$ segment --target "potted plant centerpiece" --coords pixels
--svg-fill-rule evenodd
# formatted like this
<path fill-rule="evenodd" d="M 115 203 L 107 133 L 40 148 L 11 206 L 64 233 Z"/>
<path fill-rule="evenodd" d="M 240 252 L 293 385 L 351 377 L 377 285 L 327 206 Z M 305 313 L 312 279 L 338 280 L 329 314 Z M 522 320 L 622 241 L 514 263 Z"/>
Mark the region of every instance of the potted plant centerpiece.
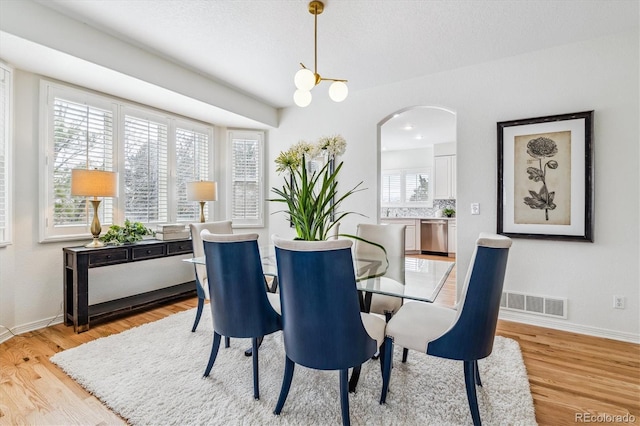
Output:
<path fill-rule="evenodd" d="M 301 141 L 294 145 L 286 151 L 281 152 L 275 160 L 277 173 L 289 174 L 282 188 L 272 188 L 273 192 L 280 197 L 268 200 L 286 204 L 286 209 L 281 211 L 288 215 L 292 225 L 296 230 L 297 240 L 318 241 L 326 240 L 331 230 L 341 219 L 350 214 L 360 214 L 353 212 L 340 212 L 339 208 L 342 202 L 353 193 L 360 191 L 361 182 L 343 194 L 339 196 L 337 177 L 343 166 L 342 160 L 336 167 L 335 160 L 345 152 L 347 143 L 343 137 L 339 135 L 324 137 L 313 143 Z"/>
<path fill-rule="evenodd" d="M 133 243 L 142 240 L 144 236 L 150 235 L 154 235 L 154 233 L 151 229 L 147 228 L 140 222 L 132 222 L 128 219 L 125 219 L 124 226 L 114 225 L 116 224 L 110 226 L 108 231 L 100 239 L 103 243 L 110 245 L 120 245 Z"/>

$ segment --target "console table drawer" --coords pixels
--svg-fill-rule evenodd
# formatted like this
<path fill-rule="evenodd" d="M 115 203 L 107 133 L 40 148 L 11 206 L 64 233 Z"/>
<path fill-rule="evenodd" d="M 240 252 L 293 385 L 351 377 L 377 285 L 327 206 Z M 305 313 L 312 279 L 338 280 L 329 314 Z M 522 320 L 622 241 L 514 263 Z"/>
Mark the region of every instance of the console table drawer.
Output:
<path fill-rule="evenodd" d="M 132 256 L 133 260 L 137 260 L 146 259 L 157 257 L 161 257 L 165 255 L 165 245 L 154 245 L 154 246 L 134 248 L 132 252 Z"/>
<path fill-rule="evenodd" d="M 89 267 L 99 266 L 103 266 L 111 264 L 115 264 L 125 262 L 128 260 L 128 252 L 127 248 L 122 248 L 118 249 L 112 249 L 107 253 L 91 253 L 89 256 Z"/>
<path fill-rule="evenodd" d="M 183 241 L 171 242 L 167 244 L 167 255 L 171 255 L 191 253 L 192 251 L 192 241 L 188 240 Z"/>

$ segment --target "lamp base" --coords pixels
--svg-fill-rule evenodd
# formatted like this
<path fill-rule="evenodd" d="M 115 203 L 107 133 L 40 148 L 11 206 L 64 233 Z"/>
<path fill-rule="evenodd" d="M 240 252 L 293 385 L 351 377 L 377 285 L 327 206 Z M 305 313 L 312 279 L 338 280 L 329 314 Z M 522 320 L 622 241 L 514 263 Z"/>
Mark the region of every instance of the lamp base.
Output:
<path fill-rule="evenodd" d="M 92 242 L 85 245 L 84 247 L 89 248 L 96 248 L 103 247 L 106 245 L 97 238 L 94 238 Z"/>
<path fill-rule="evenodd" d="M 200 222 L 203 223 L 205 222 L 205 217 L 204 213 L 205 201 L 200 201 Z"/>

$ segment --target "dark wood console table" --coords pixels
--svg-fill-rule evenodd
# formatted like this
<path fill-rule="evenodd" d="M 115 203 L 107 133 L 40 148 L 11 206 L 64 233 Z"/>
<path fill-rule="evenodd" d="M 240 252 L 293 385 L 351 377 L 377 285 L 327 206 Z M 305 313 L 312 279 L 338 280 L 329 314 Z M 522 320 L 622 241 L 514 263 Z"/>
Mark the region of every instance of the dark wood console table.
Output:
<path fill-rule="evenodd" d="M 64 308 L 66 325 L 73 325 L 76 333 L 87 331 L 91 322 L 104 319 L 162 302 L 196 295 L 195 280 L 148 292 L 96 304 L 89 305 L 88 269 L 93 268 L 192 253 L 192 240 L 165 241 L 153 240 L 144 240 L 137 243 L 118 246 L 108 246 L 100 248 L 70 247 L 63 248 L 64 262 Z"/>

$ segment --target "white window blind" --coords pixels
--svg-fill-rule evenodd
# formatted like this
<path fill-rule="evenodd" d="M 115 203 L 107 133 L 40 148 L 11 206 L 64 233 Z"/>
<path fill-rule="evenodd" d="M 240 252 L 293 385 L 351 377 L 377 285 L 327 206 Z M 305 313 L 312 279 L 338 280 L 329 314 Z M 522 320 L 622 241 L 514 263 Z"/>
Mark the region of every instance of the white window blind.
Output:
<path fill-rule="evenodd" d="M 206 129 L 198 130 L 183 128 L 178 126 L 175 133 L 176 137 L 176 148 L 177 174 L 176 178 L 177 200 L 177 221 L 184 222 L 199 220 L 199 204 L 192 201 L 187 201 L 186 194 L 186 183 L 192 181 L 209 180 L 210 172 L 210 152 L 211 136 Z M 205 204 L 205 217 L 210 217 L 208 213 L 208 205 Z"/>
<path fill-rule="evenodd" d="M 9 182 L 9 144 L 11 131 L 10 127 L 10 123 L 12 76 L 11 70 L 0 64 L 0 245 L 9 243 L 11 238 L 11 220 L 9 206 L 10 189 Z"/>
<path fill-rule="evenodd" d="M 84 197 L 70 197 L 70 171 L 75 168 L 108 170 L 118 172 L 118 197 L 105 197 L 100 204 L 99 217 L 104 233 L 111 224 L 122 225 L 126 219 L 140 222 L 153 228 L 156 223 L 191 222 L 199 217 L 198 203 L 186 202 L 185 182 L 213 176 L 212 151 L 213 127 L 138 105 L 134 106 L 120 100 L 43 80 L 41 82 L 41 150 L 43 169 L 42 207 L 43 217 L 40 228 L 40 241 L 89 238 L 93 210 Z"/>
<path fill-rule="evenodd" d="M 113 170 L 113 111 L 57 97 L 52 100 L 53 108 L 53 145 L 52 178 L 53 216 L 51 225 L 55 228 L 70 228 L 75 225 L 89 228 L 94 212 L 85 197 L 71 197 L 71 171 L 76 168 L 83 169 Z M 111 224 L 113 220 L 113 198 L 106 198 L 100 203 L 99 216 L 101 224 Z"/>
<path fill-rule="evenodd" d="M 428 205 L 432 200 L 430 181 L 430 170 L 415 170 L 403 169 L 401 170 L 385 170 L 382 172 L 381 195 L 381 204 L 385 206 L 405 206 Z"/>
<path fill-rule="evenodd" d="M 384 173 L 382 176 L 382 203 L 401 203 L 401 173 Z"/>
<path fill-rule="evenodd" d="M 231 188 L 230 218 L 232 219 L 234 226 L 263 226 L 263 210 L 264 206 L 263 187 L 263 132 L 229 132 L 229 143 L 231 155 L 231 176 L 230 180 Z"/>
<path fill-rule="evenodd" d="M 119 178 L 124 179 L 124 192 L 125 204 L 125 218 L 134 221 L 139 221 L 147 224 L 168 222 L 169 188 L 168 145 L 168 124 L 157 119 L 150 119 L 125 113 L 124 121 L 124 171 Z"/>

